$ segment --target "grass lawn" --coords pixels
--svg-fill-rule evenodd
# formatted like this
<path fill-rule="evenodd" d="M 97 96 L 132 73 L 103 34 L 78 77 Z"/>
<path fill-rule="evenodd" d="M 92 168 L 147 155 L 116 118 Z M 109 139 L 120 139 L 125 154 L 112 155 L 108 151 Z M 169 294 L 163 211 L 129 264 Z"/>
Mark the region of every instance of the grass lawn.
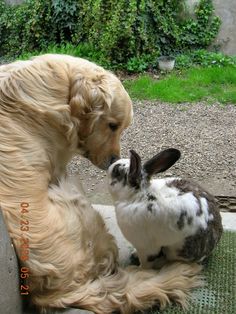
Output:
<path fill-rule="evenodd" d="M 217 101 L 223 104 L 231 103 L 232 104 L 236 104 L 236 68 L 232 66 L 224 67 L 194 68 L 179 72 L 175 72 L 168 74 L 162 79 L 155 79 L 147 75 L 140 75 L 137 79 L 129 80 L 125 80 L 124 84 L 130 95 L 133 99 L 144 100 L 158 100 L 171 103 L 194 102 L 203 100 L 212 103 Z"/>

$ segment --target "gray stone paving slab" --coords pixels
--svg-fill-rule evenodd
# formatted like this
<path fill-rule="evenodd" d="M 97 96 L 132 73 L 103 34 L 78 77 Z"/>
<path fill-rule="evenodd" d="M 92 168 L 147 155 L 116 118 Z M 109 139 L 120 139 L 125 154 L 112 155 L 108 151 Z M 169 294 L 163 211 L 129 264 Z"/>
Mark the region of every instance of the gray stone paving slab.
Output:
<path fill-rule="evenodd" d="M 22 302 L 19 293 L 19 280 L 17 259 L 3 220 L 2 214 L 0 210 L 0 284 L 0 314 L 37 314 L 34 310 L 30 312 L 22 312 Z M 120 256 L 120 263 L 124 265 L 128 264 L 130 255 L 132 251 L 132 246 L 123 236 L 117 224 L 115 214 L 114 206 L 108 206 L 96 204 L 93 207 L 101 213 L 109 230 L 116 238 Z M 221 212 L 224 230 L 236 231 L 236 213 Z M 88 314 L 93 312 L 76 309 L 69 309 L 62 312 L 65 314 Z M 52 314 L 57 314 L 62 313 L 57 311 Z"/>

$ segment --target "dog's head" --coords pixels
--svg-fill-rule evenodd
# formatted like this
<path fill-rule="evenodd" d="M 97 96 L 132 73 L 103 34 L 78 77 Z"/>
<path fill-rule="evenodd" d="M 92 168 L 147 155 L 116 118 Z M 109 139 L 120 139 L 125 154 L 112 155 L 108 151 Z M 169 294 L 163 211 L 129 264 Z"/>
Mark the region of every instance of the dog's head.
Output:
<path fill-rule="evenodd" d="M 78 119 L 78 134 L 79 140 L 78 147 L 82 155 L 90 160 L 95 165 L 102 169 L 106 169 L 115 161 L 120 158 L 120 138 L 123 130 L 128 127 L 132 120 L 133 113 L 131 100 L 118 78 L 109 72 L 99 67 L 91 69 L 91 74 L 89 71 L 83 75 L 79 75 L 72 84 L 70 98 L 71 114 Z"/>

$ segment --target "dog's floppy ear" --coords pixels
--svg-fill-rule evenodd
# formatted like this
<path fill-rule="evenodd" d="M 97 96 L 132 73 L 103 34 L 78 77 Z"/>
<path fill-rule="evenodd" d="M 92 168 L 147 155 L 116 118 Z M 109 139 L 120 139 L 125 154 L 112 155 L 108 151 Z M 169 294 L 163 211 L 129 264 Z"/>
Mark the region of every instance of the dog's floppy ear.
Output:
<path fill-rule="evenodd" d="M 94 74 L 89 77 L 85 77 L 81 75 L 78 76 L 72 80 L 70 91 L 70 97 L 69 104 L 71 108 L 71 115 L 79 119 L 95 119 L 99 117 L 103 112 L 111 106 L 112 98 L 112 94 L 109 87 L 108 79 L 105 73 L 99 74 Z"/>
<path fill-rule="evenodd" d="M 156 155 L 144 164 L 143 168 L 146 173 L 150 176 L 164 171 L 171 167 L 180 157 L 181 154 L 179 150 L 172 148 L 171 148 L 163 151 Z"/>
<path fill-rule="evenodd" d="M 142 166 L 141 165 L 141 159 L 139 155 L 133 150 L 130 150 L 130 166 L 128 176 L 128 180 L 131 186 L 134 187 L 138 188 L 140 186 L 141 178 L 142 178 L 141 173 Z"/>

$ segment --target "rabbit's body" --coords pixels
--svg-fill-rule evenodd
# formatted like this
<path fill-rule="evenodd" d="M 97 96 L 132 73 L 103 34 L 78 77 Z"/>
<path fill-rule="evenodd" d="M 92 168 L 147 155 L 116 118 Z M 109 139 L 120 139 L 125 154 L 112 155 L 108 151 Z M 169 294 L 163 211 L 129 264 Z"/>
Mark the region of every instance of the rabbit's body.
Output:
<path fill-rule="evenodd" d="M 116 213 L 118 224 L 122 232 L 127 239 L 136 249 L 140 260 L 143 267 L 151 267 L 155 264 L 155 260 L 162 254 L 169 260 L 203 261 L 210 254 L 219 240 L 222 233 L 221 217 L 214 199 L 209 193 L 204 190 L 198 185 L 190 181 L 179 178 L 170 178 L 149 180 L 145 170 L 139 170 L 138 179 L 136 183 L 130 172 L 130 161 L 126 159 L 122 159 L 113 164 L 109 169 L 110 189 L 112 195 L 115 202 Z"/>

